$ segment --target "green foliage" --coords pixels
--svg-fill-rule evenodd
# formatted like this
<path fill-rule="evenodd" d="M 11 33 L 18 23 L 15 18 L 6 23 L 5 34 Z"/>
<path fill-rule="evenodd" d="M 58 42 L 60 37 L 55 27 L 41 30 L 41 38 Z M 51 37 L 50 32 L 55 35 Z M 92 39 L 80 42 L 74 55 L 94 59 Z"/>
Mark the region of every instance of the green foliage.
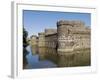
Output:
<path fill-rule="evenodd" d="M 27 39 L 28 33 L 25 29 L 24 27 L 23 29 L 23 46 L 24 48 L 28 46 Z"/>

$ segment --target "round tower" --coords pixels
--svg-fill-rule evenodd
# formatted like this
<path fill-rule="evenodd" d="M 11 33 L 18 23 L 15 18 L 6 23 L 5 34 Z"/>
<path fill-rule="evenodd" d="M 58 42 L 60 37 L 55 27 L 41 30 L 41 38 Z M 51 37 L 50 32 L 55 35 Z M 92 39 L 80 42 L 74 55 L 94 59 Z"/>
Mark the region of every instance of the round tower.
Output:
<path fill-rule="evenodd" d="M 72 38 L 71 31 L 70 31 L 73 26 L 74 22 L 72 21 L 61 21 L 63 20 L 57 22 L 57 26 L 58 40 L 58 52 L 66 52 L 74 50 L 72 48 L 72 47 L 74 44 Z"/>

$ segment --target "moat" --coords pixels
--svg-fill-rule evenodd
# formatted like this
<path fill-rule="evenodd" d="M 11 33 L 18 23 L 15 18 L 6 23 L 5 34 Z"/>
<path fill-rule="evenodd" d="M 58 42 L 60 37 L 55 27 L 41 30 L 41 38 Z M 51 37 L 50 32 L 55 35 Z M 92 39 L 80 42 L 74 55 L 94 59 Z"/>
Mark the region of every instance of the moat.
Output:
<path fill-rule="evenodd" d="M 42 51 L 38 51 L 41 53 L 37 53 L 39 52 L 35 50 L 38 50 L 35 48 L 31 48 L 31 46 L 28 46 L 27 49 L 28 53 L 26 57 L 27 61 L 27 66 L 26 64 L 24 68 L 26 69 L 30 69 L 43 68 L 50 68 L 54 67 L 53 68 L 58 66 L 55 64 L 55 63 L 48 59 L 45 59 L 47 58 L 43 56 L 45 55 L 40 55 L 42 56 L 38 55 L 44 52 L 42 48 L 42 50 L 40 49 Z"/>
<path fill-rule="evenodd" d="M 53 49 L 39 48 L 35 47 L 37 46 L 31 47 L 33 46 L 28 46 L 27 48 L 28 54 L 26 56 L 26 60 L 27 64 L 25 66 L 24 64 L 24 69 L 34 69 L 49 68 L 63 67 L 67 67 L 80 66 L 90 66 L 90 51 L 89 49 L 85 50 L 81 51 L 83 50 L 77 52 L 76 50 L 76 52 L 74 51 L 76 54 L 70 53 L 64 53 L 64 55 L 56 55 L 58 54 L 56 50 L 57 49 Z"/>

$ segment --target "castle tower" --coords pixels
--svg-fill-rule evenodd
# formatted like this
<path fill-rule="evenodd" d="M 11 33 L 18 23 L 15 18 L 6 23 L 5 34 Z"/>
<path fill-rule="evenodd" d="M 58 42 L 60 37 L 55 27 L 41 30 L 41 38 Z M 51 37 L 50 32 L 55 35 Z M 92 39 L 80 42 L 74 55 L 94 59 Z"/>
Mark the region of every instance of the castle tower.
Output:
<path fill-rule="evenodd" d="M 69 21 L 59 21 L 58 23 L 57 21 L 57 26 L 58 40 L 58 52 L 61 52 L 72 51 L 72 49 L 70 45 L 70 41 L 72 40 L 70 36 L 69 37 L 70 32 L 69 28 L 73 27 L 72 26 L 71 22 Z"/>
<path fill-rule="evenodd" d="M 33 46 L 37 46 L 38 44 L 38 37 L 36 35 L 32 35 L 30 39 L 31 45 Z"/>
<path fill-rule="evenodd" d="M 43 32 L 39 33 L 38 32 L 39 37 L 38 42 L 38 46 L 41 47 L 45 47 L 45 33 Z"/>
<path fill-rule="evenodd" d="M 89 49 L 90 45 L 90 29 L 88 29 L 86 28 L 84 23 L 80 21 L 70 21 L 62 20 L 57 22 L 57 26 L 58 40 L 58 52 L 66 52 L 73 51 L 76 47 L 76 49 L 81 48 L 87 48 L 88 47 Z"/>

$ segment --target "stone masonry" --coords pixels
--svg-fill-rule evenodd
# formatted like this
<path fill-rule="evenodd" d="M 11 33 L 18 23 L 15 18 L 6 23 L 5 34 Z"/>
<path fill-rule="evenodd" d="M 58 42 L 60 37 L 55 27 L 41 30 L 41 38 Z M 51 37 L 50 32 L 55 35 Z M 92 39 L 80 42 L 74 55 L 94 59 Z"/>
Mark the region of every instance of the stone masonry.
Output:
<path fill-rule="evenodd" d="M 80 21 L 65 21 L 61 20 L 63 21 L 59 21 L 57 22 L 57 26 L 58 40 L 58 51 L 62 52 L 73 51 L 75 49 L 90 48 L 90 28 L 86 27 L 84 23 Z"/>
<path fill-rule="evenodd" d="M 45 31 L 38 34 L 39 35 L 38 40 L 36 37 L 35 39 L 37 39 L 36 41 L 34 42 L 33 40 L 34 45 L 35 43 L 36 42 L 36 44 L 40 47 L 56 48 L 58 52 L 67 52 L 79 49 L 88 48 L 90 48 L 90 44 L 91 40 L 90 42 L 91 36 L 90 38 L 91 31 L 90 27 L 86 27 L 84 22 L 80 21 L 73 21 L 65 20 L 61 20 L 57 22 L 57 29 L 45 29 Z M 34 35 L 33 37 L 35 37 Z M 38 44 L 37 42 L 38 41 Z"/>

